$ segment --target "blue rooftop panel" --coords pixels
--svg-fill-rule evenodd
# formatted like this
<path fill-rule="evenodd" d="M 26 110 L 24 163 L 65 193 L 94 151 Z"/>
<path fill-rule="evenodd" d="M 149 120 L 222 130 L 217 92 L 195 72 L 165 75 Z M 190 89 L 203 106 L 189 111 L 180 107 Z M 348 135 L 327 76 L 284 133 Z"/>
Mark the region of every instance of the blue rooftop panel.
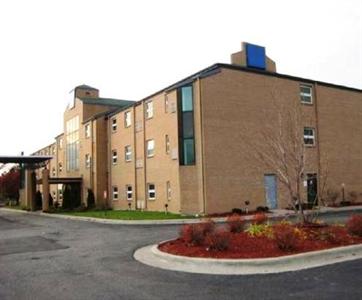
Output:
<path fill-rule="evenodd" d="M 266 68 L 265 48 L 263 47 L 251 44 L 246 44 L 247 67 L 255 68 L 265 70 Z"/>

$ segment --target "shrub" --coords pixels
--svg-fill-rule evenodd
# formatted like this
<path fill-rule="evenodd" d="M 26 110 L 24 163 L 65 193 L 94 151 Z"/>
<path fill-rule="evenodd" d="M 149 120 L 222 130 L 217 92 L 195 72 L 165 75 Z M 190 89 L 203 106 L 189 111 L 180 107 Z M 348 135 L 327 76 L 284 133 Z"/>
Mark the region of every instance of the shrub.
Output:
<path fill-rule="evenodd" d="M 267 206 L 258 206 L 256 209 L 257 212 L 268 212 L 269 211 L 269 207 Z"/>
<path fill-rule="evenodd" d="M 340 227 L 335 227 L 331 228 L 325 229 L 319 231 L 318 238 L 319 240 L 326 241 L 332 244 L 338 245 L 343 244 L 347 242 L 347 238 L 344 233 L 344 229 Z"/>
<path fill-rule="evenodd" d="M 243 231 L 244 230 L 244 226 L 245 224 L 243 219 L 238 215 L 234 214 L 234 215 L 228 217 L 227 220 L 227 225 L 229 229 L 230 232 L 235 233 L 239 233 Z"/>
<path fill-rule="evenodd" d="M 228 232 L 222 229 L 220 229 L 212 232 L 207 235 L 205 240 L 208 250 L 219 251 L 224 251 L 228 249 L 230 245 L 231 235 L 230 237 L 230 232 Z"/>
<path fill-rule="evenodd" d="M 95 196 L 92 190 L 93 189 L 88 189 L 87 200 L 87 207 L 90 208 L 94 208 L 95 206 Z"/>
<path fill-rule="evenodd" d="M 356 235 L 362 237 L 362 215 L 352 215 L 349 220 L 348 220 L 346 225 L 347 227 L 348 232 L 354 235 Z"/>
<path fill-rule="evenodd" d="M 180 234 L 180 238 L 181 238 L 188 244 L 198 246 L 198 245 L 202 245 L 205 239 L 206 235 L 213 233 L 215 229 L 215 224 L 213 221 L 209 220 L 209 221 L 203 223 L 191 224 L 184 225 L 181 229 Z"/>
<path fill-rule="evenodd" d="M 298 242 L 300 238 L 300 234 L 296 228 L 290 225 L 286 224 L 278 224 L 273 226 L 274 239 L 279 249 L 283 250 L 284 251 L 291 251 L 296 249 Z"/>
<path fill-rule="evenodd" d="M 328 189 L 326 193 L 327 206 L 328 205 L 336 206 L 336 202 L 339 196 L 339 192 L 335 190 Z"/>
<path fill-rule="evenodd" d="M 255 214 L 253 218 L 253 223 L 256 224 L 264 224 L 267 220 L 268 218 L 265 213 L 260 213 L 262 212 Z"/>
<path fill-rule="evenodd" d="M 264 236 L 271 237 L 272 235 L 272 231 L 270 226 L 265 224 L 250 224 L 247 230 L 246 231 L 249 235 L 255 237 Z"/>
<path fill-rule="evenodd" d="M 232 214 L 234 214 L 241 215 L 242 213 L 242 209 L 238 208 L 233 208 L 232 210 Z"/>
<path fill-rule="evenodd" d="M 352 203 L 356 202 L 358 198 L 358 193 L 354 191 L 352 191 L 348 193 L 349 199 L 351 202 Z"/>

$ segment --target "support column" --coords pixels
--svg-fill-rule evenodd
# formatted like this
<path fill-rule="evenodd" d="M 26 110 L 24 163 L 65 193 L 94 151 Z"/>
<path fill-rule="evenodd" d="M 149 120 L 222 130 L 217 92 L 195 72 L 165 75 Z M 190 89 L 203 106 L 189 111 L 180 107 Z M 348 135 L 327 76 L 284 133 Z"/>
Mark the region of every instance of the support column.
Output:
<path fill-rule="evenodd" d="M 49 210 L 49 170 L 45 168 L 44 168 L 42 172 L 42 186 L 43 190 L 42 205 L 42 211 L 44 212 L 48 212 Z"/>
<path fill-rule="evenodd" d="M 24 206 L 28 209 L 32 210 L 32 211 L 36 209 L 32 206 L 32 205 L 34 201 L 33 197 L 32 188 L 32 176 L 31 171 L 33 170 L 26 169 L 25 171 L 25 175 L 24 198 Z"/>

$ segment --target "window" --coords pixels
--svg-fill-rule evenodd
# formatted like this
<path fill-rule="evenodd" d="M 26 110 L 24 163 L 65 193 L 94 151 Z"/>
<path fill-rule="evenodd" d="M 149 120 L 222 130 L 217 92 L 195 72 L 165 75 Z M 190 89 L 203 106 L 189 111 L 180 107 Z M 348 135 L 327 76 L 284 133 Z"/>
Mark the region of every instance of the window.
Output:
<path fill-rule="evenodd" d="M 131 126 L 131 111 L 127 111 L 124 116 L 125 118 L 125 126 L 126 128 Z"/>
<path fill-rule="evenodd" d="M 62 164 L 61 161 L 58 165 L 58 168 L 60 174 L 62 171 Z"/>
<path fill-rule="evenodd" d="M 125 161 L 131 161 L 132 155 L 131 146 L 129 145 L 127 146 L 125 146 Z"/>
<path fill-rule="evenodd" d="M 170 140 L 168 135 L 165 135 L 165 148 L 166 154 L 169 154 L 170 152 Z"/>
<path fill-rule="evenodd" d="M 61 137 L 59 140 L 59 149 L 62 149 L 63 147 L 63 140 Z"/>
<path fill-rule="evenodd" d="M 52 148 L 52 154 L 55 155 L 56 153 L 56 148 L 54 145 Z"/>
<path fill-rule="evenodd" d="M 148 199 L 151 200 L 155 200 L 156 198 L 155 184 L 151 183 L 148 183 Z"/>
<path fill-rule="evenodd" d="M 90 154 L 86 154 L 85 157 L 85 166 L 86 168 L 90 168 L 91 164 L 91 159 Z"/>
<path fill-rule="evenodd" d="M 180 161 L 180 165 L 195 165 L 195 152 L 194 129 L 194 124 L 193 101 L 193 91 L 192 86 L 185 86 L 178 89 L 178 100 L 179 126 L 179 145 Z"/>
<path fill-rule="evenodd" d="M 111 120 L 112 124 L 112 132 L 116 132 L 117 130 L 117 119 L 116 118 L 112 118 Z"/>
<path fill-rule="evenodd" d="M 79 166 L 79 116 L 76 116 L 66 122 L 66 166 L 68 171 L 74 170 L 78 170 Z"/>
<path fill-rule="evenodd" d="M 305 127 L 304 130 L 304 144 L 307 145 L 315 145 L 315 132 L 314 128 Z"/>
<path fill-rule="evenodd" d="M 171 199 L 171 186 L 170 181 L 167 181 L 166 184 L 166 190 L 167 200 L 170 201 Z"/>
<path fill-rule="evenodd" d="M 300 85 L 300 98 L 302 103 L 311 104 L 312 104 L 312 86 L 306 85 Z"/>
<path fill-rule="evenodd" d="M 55 177 L 56 175 L 56 170 L 54 166 L 52 169 L 52 177 Z"/>
<path fill-rule="evenodd" d="M 115 164 L 117 163 L 117 150 L 112 150 L 112 163 Z"/>
<path fill-rule="evenodd" d="M 113 200 L 118 200 L 118 187 L 117 186 L 113 186 L 112 190 L 113 194 Z"/>
<path fill-rule="evenodd" d="M 89 138 L 91 136 L 90 125 L 91 124 L 86 124 L 85 127 L 85 138 Z"/>
<path fill-rule="evenodd" d="M 168 96 L 169 95 L 165 94 L 164 103 L 165 109 L 165 113 L 168 113 L 169 111 L 169 103 Z"/>
<path fill-rule="evenodd" d="M 152 118 L 153 116 L 153 102 L 151 101 L 147 101 L 145 105 L 146 105 L 146 119 Z"/>
<path fill-rule="evenodd" d="M 155 144 L 153 138 L 152 140 L 148 140 L 147 143 L 147 157 L 153 157 L 154 155 L 154 150 Z"/>
<path fill-rule="evenodd" d="M 133 193 L 132 188 L 132 186 L 130 185 L 126 185 L 126 199 L 129 201 L 131 201 L 133 196 L 132 193 Z"/>

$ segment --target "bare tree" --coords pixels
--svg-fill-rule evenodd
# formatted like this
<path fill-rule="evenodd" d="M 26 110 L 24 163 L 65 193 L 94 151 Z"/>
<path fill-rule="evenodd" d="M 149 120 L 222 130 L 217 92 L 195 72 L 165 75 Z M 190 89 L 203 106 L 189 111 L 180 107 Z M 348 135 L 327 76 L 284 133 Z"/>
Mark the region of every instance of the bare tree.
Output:
<path fill-rule="evenodd" d="M 288 100 L 281 94 L 280 89 L 274 88 L 269 99 L 265 109 L 260 114 L 262 120 L 262 124 L 258 124 L 257 129 L 253 130 L 253 137 L 248 137 L 247 148 L 247 152 L 256 163 L 255 166 L 263 171 L 269 170 L 274 172 L 278 180 L 288 193 L 289 204 L 298 214 L 301 222 L 309 221 L 303 209 L 303 183 L 306 179 L 306 168 L 308 161 L 308 143 L 316 142 L 304 138 L 304 128 L 313 124 L 309 116 L 303 114 L 302 105 L 295 99 Z M 318 176 L 323 179 L 323 184 L 320 184 L 321 188 L 314 201 L 315 204 L 319 196 L 324 192 L 327 177 L 327 173 L 323 176 Z"/>

